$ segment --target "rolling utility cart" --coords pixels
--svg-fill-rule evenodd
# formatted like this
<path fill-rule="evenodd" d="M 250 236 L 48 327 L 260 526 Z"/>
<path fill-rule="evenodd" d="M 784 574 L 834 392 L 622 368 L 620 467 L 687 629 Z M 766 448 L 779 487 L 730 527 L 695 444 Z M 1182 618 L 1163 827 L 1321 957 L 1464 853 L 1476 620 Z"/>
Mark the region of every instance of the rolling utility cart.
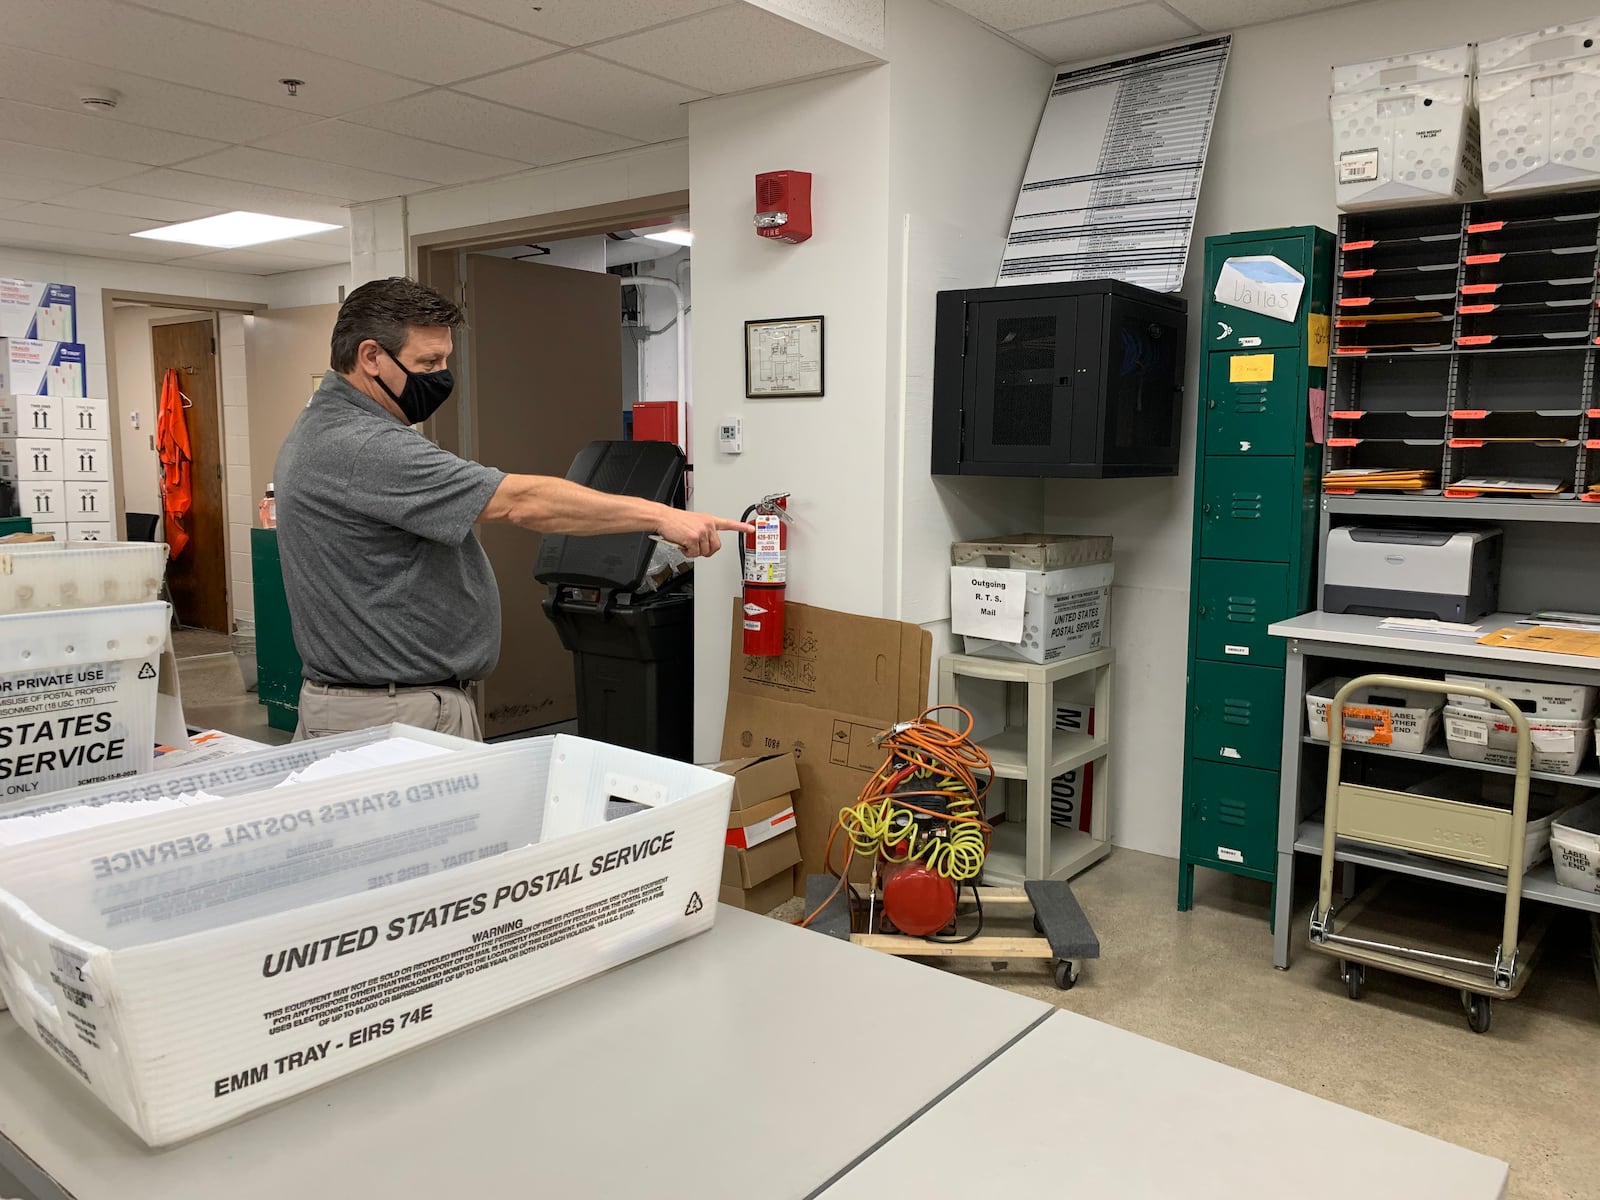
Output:
<path fill-rule="evenodd" d="M 1464 683 L 1375 674 L 1355 678 L 1338 689 L 1331 703 L 1326 805 L 1319 896 L 1310 921 L 1310 950 L 1339 959 L 1350 999 L 1359 999 L 1368 966 L 1460 989 L 1470 1028 L 1479 1034 L 1489 1031 L 1493 998 L 1515 999 L 1523 990 L 1550 917 L 1543 911 L 1525 932 L 1521 929 L 1521 904 L 1529 804 L 1532 745 L 1526 716 L 1514 703 L 1490 688 Z M 1510 810 L 1343 781 L 1340 773 L 1347 703 L 1356 693 L 1371 687 L 1471 696 L 1500 708 L 1516 728 L 1517 744 L 1513 801 Z M 1376 906 L 1383 884 L 1340 911 L 1334 907 L 1336 844 L 1342 838 L 1387 849 L 1436 857 L 1507 874 L 1501 936 L 1492 960 L 1433 943 L 1427 936 L 1408 936 L 1403 926 L 1367 918 L 1366 909 Z"/>

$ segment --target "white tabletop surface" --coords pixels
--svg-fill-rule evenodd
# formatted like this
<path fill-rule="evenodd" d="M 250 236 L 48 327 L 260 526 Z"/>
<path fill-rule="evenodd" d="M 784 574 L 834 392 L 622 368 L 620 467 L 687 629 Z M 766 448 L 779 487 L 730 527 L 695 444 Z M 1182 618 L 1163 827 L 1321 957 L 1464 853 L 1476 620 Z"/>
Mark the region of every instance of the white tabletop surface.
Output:
<path fill-rule="evenodd" d="M 1359 645 L 1428 654 L 1437 654 L 1484 660 L 1486 666 L 1496 663 L 1512 663 L 1600 672 L 1600 658 L 1493 647 L 1479 644 L 1475 638 L 1512 625 L 1526 618 L 1526 614 L 1494 613 L 1471 623 L 1479 628 L 1479 634 L 1459 636 L 1421 633 L 1398 629 L 1381 629 L 1382 617 L 1315 611 L 1270 625 L 1268 632 L 1275 636 L 1327 643 Z"/>
<path fill-rule="evenodd" d="M 205 1197 L 252 1200 L 346 1196 L 430 1200 L 521 1195 L 696 1200 L 803 1197 L 813 1192 L 1050 1012 L 1045 1004 L 723 906 L 711 932 L 174 1148 L 151 1152 L 0 1012 L 0 1164 L 29 1182 L 18 1149 L 60 1185 L 39 1200 L 184 1200 Z"/>
<path fill-rule="evenodd" d="M 1088 1200 L 1500 1200 L 1509 1174 L 1505 1164 L 1335 1104 L 1074 1014 L 1056 1013 L 823 1193 L 824 1200 L 880 1200 L 893 1196 L 1038 1198 Z"/>

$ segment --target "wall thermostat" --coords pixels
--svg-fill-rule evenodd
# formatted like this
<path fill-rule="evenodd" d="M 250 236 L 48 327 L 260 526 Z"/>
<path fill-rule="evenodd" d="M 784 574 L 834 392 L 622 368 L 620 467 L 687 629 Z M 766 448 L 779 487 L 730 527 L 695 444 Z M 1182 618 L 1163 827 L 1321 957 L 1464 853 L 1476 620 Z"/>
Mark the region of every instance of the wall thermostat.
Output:
<path fill-rule="evenodd" d="M 719 450 L 724 453 L 737 454 L 742 452 L 742 420 L 735 418 L 730 421 L 720 422 L 718 428 Z"/>

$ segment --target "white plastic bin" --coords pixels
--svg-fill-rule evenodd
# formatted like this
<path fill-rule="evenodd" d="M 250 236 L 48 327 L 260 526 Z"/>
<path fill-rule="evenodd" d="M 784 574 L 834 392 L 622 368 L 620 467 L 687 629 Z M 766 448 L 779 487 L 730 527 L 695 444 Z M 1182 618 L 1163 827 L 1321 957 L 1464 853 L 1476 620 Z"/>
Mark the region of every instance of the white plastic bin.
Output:
<path fill-rule="evenodd" d="M 145 603 L 157 599 L 165 569 L 167 550 L 165 543 L 119 542 L 58 542 L 54 543 L 19 543 L 0 546 L 0 615 L 18 613 Z"/>
<path fill-rule="evenodd" d="M 1600 795 L 1596 795 L 1558 818 L 1552 829 L 1551 839 L 1552 855 L 1557 883 L 1587 893 L 1600 894 Z"/>
<path fill-rule="evenodd" d="M 1345 704 L 1343 740 L 1347 743 L 1377 747 L 1412 753 L 1422 753 L 1439 727 L 1445 696 L 1418 690 L 1368 687 L 1353 692 Z M 1333 697 L 1350 679 L 1345 677 L 1328 680 L 1309 690 L 1306 697 L 1310 737 L 1322 741 L 1330 741 L 1329 718 Z"/>
<path fill-rule="evenodd" d="M 1480 43 L 1477 49 L 1478 73 L 1480 77 L 1490 74 L 1600 53 L 1600 16 L 1553 26 Z"/>
<path fill-rule="evenodd" d="M 37 841 L 0 856 L 0 986 L 21 1028 L 151 1146 L 167 1145 L 214 1128 L 707 929 L 713 925 L 733 779 L 717 772 L 581 738 L 533 739 L 285 789 L 236 796 Z"/>
<path fill-rule="evenodd" d="M 970 655 L 1011 659 L 1046 664 L 1098 650 L 1110 644 L 1110 604 L 1114 565 L 1109 561 L 1048 571 L 1024 570 L 1026 597 L 1020 642 L 1009 642 L 974 636 L 964 636 L 964 651 Z M 952 595 L 971 587 L 971 576 L 990 570 L 985 567 L 959 566 L 951 568 Z"/>
<path fill-rule="evenodd" d="M 1479 199 L 1483 191 L 1478 116 L 1473 101 L 1473 82 L 1470 75 L 1332 95 L 1330 105 L 1335 161 L 1335 196 L 1338 207 L 1347 211 L 1421 204 L 1458 203 Z"/>
<path fill-rule="evenodd" d="M 1599 687 L 1548 682 L 1475 677 L 1446 673 L 1446 684 L 1465 684 L 1485 687 L 1498 692 L 1531 716 L 1584 720 L 1594 714 Z M 1475 695 L 1460 695 L 1452 693 L 1447 696 L 1448 705 L 1503 712 L 1498 707 Z"/>
<path fill-rule="evenodd" d="M 166 642 L 171 609 L 164 602 L 138 605 L 15 614 L 0 618 L 0 802 L 26 798 L 80 784 L 147 772 L 153 760 L 160 657 Z"/>
<path fill-rule="evenodd" d="M 1452 758 L 1463 761 L 1510 767 L 1516 764 L 1517 735 L 1515 727 L 1502 711 L 1492 711 L 1461 705 L 1447 705 L 1443 713 L 1447 748 Z M 1529 716 L 1528 723 L 1531 746 L 1530 769 L 1553 774 L 1576 775 L 1587 756 L 1591 726 L 1587 720 Z"/>

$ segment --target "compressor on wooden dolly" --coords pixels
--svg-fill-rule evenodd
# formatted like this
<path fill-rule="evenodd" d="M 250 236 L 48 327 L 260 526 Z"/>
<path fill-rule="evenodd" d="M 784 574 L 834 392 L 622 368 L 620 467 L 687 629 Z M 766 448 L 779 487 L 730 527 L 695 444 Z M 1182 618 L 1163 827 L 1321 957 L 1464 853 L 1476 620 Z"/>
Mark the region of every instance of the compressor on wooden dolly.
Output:
<path fill-rule="evenodd" d="M 1077 960 L 1099 956 L 1099 943 L 1066 881 L 1033 880 L 1015 888 L 979 886 L 978 880 L 989 852 L 992 829 L 984 817 L 984 798 L 995 777 L 990 757 L 972 738 L 973 716 L 960 706 L 941 704 L 889 729 L 874 740 L 887 751 L 884 760 L 854 804 L 841 810 L 828 841 L 824 859 L 837 878 L 832 889 L 800 923 L 881 952 L 917 957 L 990 959 L 998 967 L 1014 959 L 1053 959 L 1055 983 L 1065 990 L 1078 982 Z M 1032 919 L 1032 935 L 1000 934 L 983 937 L 986 904 L 1000 918 Z M 872 873 L 868 896 L 862 901 L 849 878 L 857 853 L 871 857 Z M 976 921 L 970 932 L 959 933 L 957 923 L 963 891 L 969 889 Z M 844 864 L 835 871 L 832 852 L 841 832 L 845 838 Z M 958 714 L 964 724 L 955 729 L 933 719 L 940 712 Z M 826 876 L 817 876 L 818 894 L 827 887 Z M 847 896 L 841 909 L 834 905 L 842 892 Z M 857 930 L 864 909 L 865 933 Z"/>

